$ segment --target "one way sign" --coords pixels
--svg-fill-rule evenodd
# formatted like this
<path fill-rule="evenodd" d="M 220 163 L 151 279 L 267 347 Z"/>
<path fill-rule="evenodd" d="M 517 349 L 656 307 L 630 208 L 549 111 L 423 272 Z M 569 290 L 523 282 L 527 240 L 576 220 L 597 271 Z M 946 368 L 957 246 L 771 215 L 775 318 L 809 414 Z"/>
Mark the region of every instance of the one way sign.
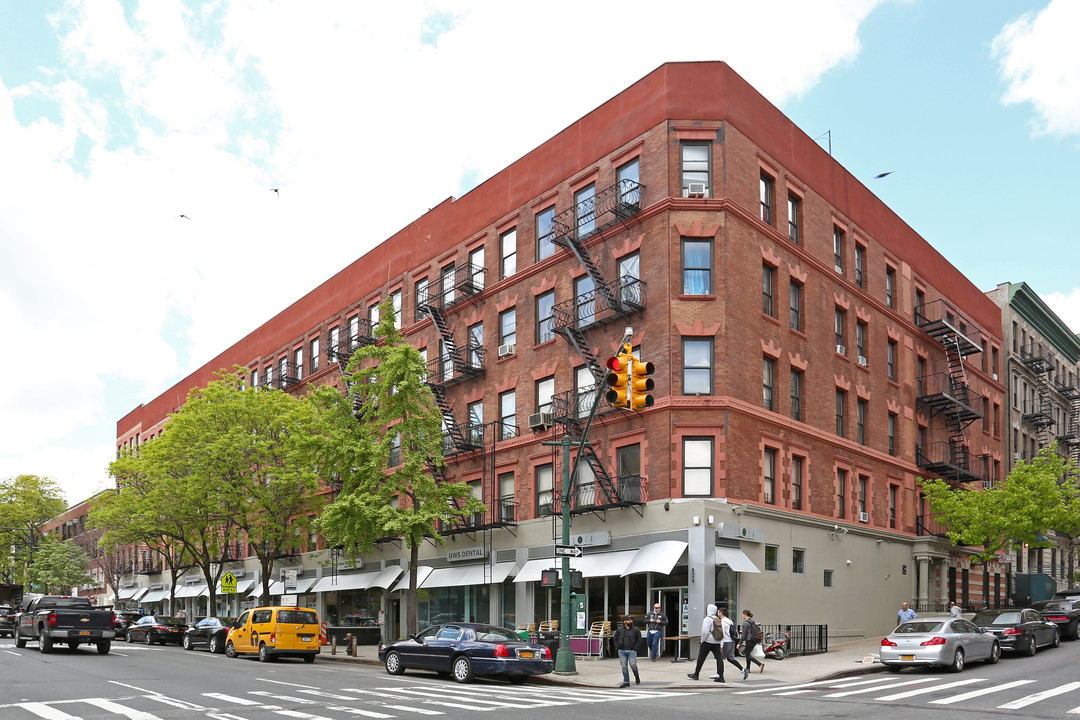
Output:
<path fill-rule="evenodd" d="M 583 548 L 578 546 L 556 544 L 554 547 L 554 553 L 555 557 L 583 557 Z"/>

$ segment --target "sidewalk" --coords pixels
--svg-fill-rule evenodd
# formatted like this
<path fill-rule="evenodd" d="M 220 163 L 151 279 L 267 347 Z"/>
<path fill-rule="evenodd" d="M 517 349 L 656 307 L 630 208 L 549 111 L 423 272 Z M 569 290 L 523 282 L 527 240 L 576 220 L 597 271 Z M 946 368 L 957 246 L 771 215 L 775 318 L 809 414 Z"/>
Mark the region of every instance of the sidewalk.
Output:
<path fill-rule="evenodd" d="M 674 664 L 667 656 L 654 661 L 639 657 L 638 664 L 642 689 L 688 689 L 705 690 L 717 688 L 737 689 L 806 683 L 825 679 L 878 672 L 885 668 L 876 661 L 880 637 L 867 639 L 832 645 L 829 653 L 803 656 L 790 656 L 781 661 L 766 658 L 764 673 L 754 666 L 747 680 L 743 682 L 741 673 L 732 665 L 725 663 L 725 683 L 712 682 L 709 678 L 715 671 L 715 661 L 710 657 L 703 667 L 698 681 L 691 680 L 686 675 L 694 670 L 694 663 L 683 660 Z M 528 682 L 536 684 L 560 684 L 599 687 L 617 687 L 622 681 L 618 658 L 599 659 L 578 657 L 575 662 L 577 675 L 550 674 L 531 678 Z M 379 665 L 377 645 L 357 646 L 357 657 L 346 656 L 345 647 L 339 646 L 336 655 L 331 655 L 329 646 L 324 646 L 319 662 L 340 662 Z M 871 657 L 874 662 L 863 664 L 866 657 Z"/>

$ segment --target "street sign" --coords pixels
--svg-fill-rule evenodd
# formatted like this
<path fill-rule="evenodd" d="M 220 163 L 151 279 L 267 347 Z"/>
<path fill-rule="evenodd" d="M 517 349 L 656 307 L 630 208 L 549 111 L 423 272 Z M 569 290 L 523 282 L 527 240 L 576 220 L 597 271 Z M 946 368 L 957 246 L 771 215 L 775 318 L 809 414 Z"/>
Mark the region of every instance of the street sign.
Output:
<path fill-rule="evenodd" d="M 560 557 L 564 556 L 569 557 L 583 557 L 583 548 L 577 546 L 556 544 L 554 547 L 554 553 L 555 557 Z"/>
<path fill-rule="evenodd" d="M 235 594 L 237 591 L 237 579 L 233 573 L 227 571 L 221 578 L 221 594 Z"/>

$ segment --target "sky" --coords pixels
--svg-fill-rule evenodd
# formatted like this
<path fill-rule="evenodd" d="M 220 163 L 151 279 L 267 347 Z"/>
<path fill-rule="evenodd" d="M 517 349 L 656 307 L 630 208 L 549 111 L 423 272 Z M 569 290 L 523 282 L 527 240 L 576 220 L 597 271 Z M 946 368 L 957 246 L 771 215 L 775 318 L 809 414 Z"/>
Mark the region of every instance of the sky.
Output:
<path fill-rule="evenodd" d="M 1072 51 L 1080 4 L 1072 0 L 718 0 L 677 6 L 640 2 L 453 2 L 106 0 L 0 0 L 0 326 L 6 339 L 0 357 L 0 479 L 31 473 L 56 479 L 72 505 L 108 486 L 117 419 L 161 393 L 437 203 L 461 195 L 667 61 L 724 60 L 783 111 L 982 289 L 1025 280 L 1075 330 L 1080 329 L 1075 168 L 1080 160 L 1080 55 Z"/>

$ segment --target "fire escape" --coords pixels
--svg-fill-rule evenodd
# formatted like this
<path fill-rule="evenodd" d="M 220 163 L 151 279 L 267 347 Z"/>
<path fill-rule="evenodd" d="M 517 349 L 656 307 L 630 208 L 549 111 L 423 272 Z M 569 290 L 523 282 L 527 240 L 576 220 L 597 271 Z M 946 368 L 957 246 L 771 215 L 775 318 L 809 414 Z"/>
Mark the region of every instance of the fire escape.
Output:
<path fill-rule="evenodd" d="M 986 478 L 987 456 L 972 456 L 963 431 L 983 414 L 976 408 L 968 385 L 964 361 L 968 356 L 982 351 L 977 341 L 968 335 L 970 323 L 943 299 L 915 307 L 915 319 L 919 327 L 943 346 L 947 370 L 918 378 L 918 403 L 930 409 L 931 416 L 940 415 L 944 421 L 947 439 L 918 445 L 916 449 L 916 464 L 956 485 L 961 485 Z"/>
<path fill-rule="evenodd" d="M 567 433 L 575 444 L 580 442 L 596 393 L 596 386 L 604 381 L 605 370 L 587 338 L 588 331 L 643 313 L 646 305 L 646 285 L 640 278 L 620 273 L 616 280 L 610 280 L 599 267 L 588 249 L 589 239 L 598 239 L 606 228 L 632 220 L 642 207 L 644 187 L 634 181 L 624 180 L 603 190 L 554 217 L 551 242 L 568 250 L 585 269 L 593 288 L 553 307 L 553 330 L 573 347 L 591 373 L 595 383 L 553 397 L 552 418 L 556 437 Z M 574 497 L 567 499 L 574 513 L 594 512 L 613 507 L 640 507 L 647 499 L 642 479 L 638 474 L 632 477 L 613 477 L 592 447 L 586 443 L 581 454 L 591 474 L 591 480 L 585 477 L 584 469 L 580 464 Z M 561 511 L 561 494 L 556 488 L 553 492 L 552 510 L 557 517 Z"/>
<path fill-rule="evenodd" d="M 1057 385 L 1057 389 L 1068 402 L 1069 408 L 1063 432 L 1057 439 L 1059 444 L 1066 453 L 1067 457 L 1076 463 L 1080 463 L 1080 384 L 1070 378 Z"/>
<path fill-rule="evenodd" d="M 1053 360 L 1050 352 L 1039 343 L 1037 350 L 1033 340 L 1030 347 L 1021 347 L 1021 361 L 1034 375 L 1036 392 L 1031 408 L 1026 408 L 1027 397 L 1025 400 L 1025 408 L 1031 411 L 1022 416 L 1022 421 L 1033 424 L 1039 448 L 1045 447 L 1049 444 L 1050 430 L 1054 423 L 1053 410 L 1050 393 L 1050 383 L 1049 374 L 1053 366 Z"/>

